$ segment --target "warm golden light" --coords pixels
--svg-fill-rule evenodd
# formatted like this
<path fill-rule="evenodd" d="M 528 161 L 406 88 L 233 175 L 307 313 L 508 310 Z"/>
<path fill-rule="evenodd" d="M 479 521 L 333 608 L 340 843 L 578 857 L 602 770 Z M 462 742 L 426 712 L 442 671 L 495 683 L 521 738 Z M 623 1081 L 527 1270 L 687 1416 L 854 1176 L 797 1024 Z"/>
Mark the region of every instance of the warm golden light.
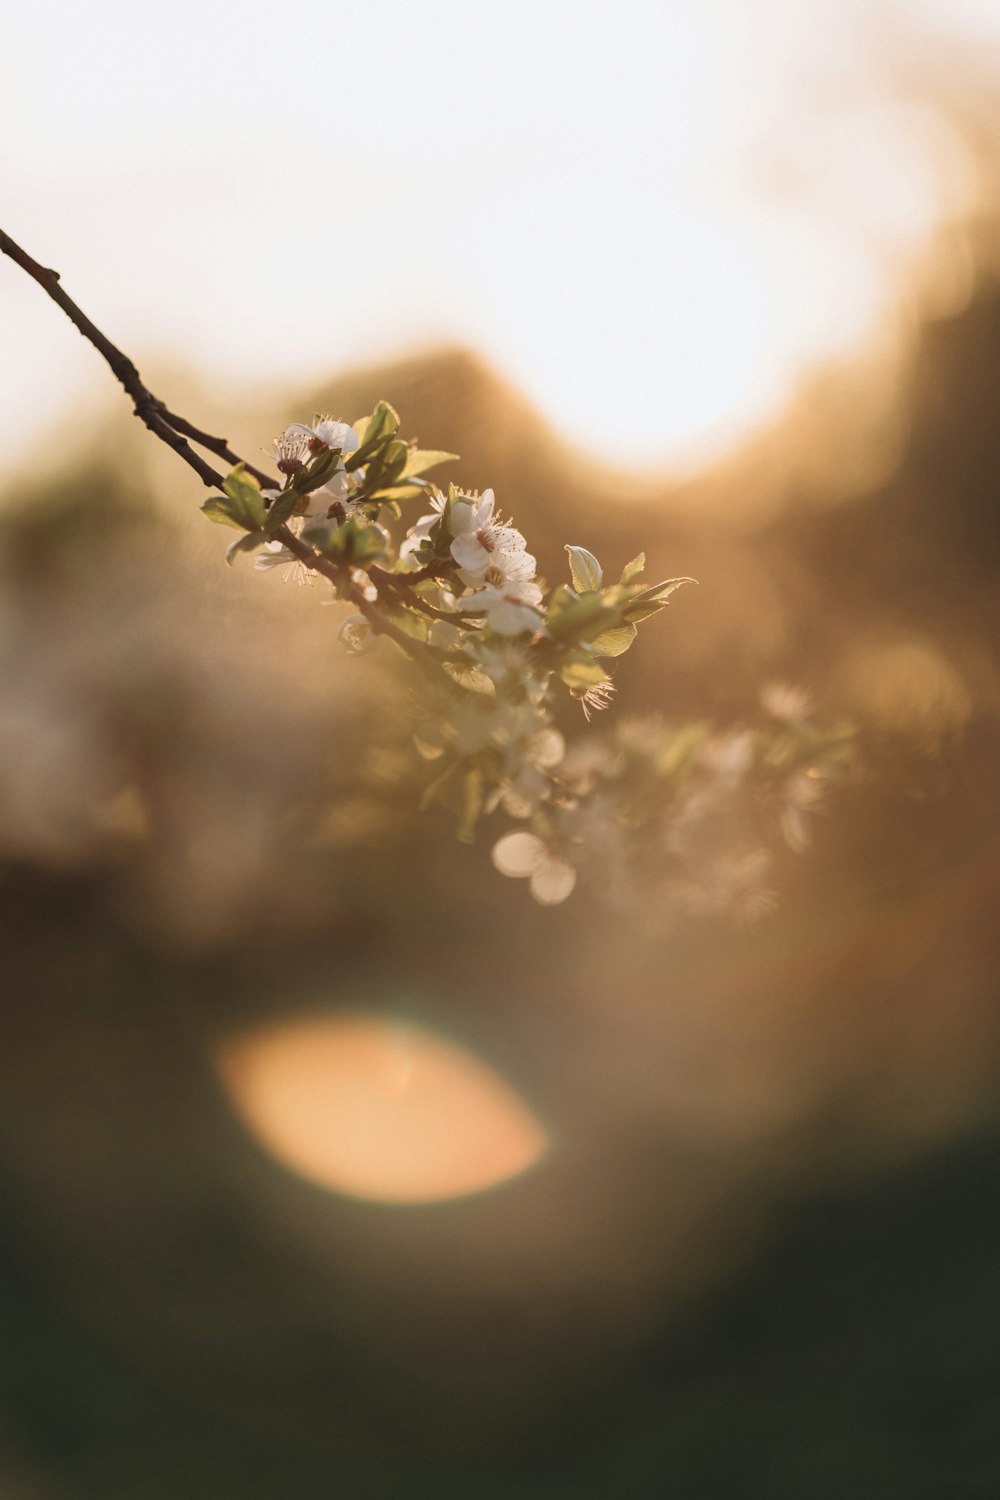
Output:
<path fill-rule="evenodd" d="M 934 234 L 972 210 L 976 181 L 958 140 L 940 119 L 902 99 L 889 60 L 942 54 L 937 37 L 998 38 L 997 4 L 950 0 L 859 6 L 852 0 L 719 0 L 711 5 L 639 5 L 625 11 L 538 0 L 522 15 L 444 0 L 419 7 L 392 0 L 369 6 L 297 0 L 282 12 L 285 32 L 334 46 L 332 112 L 325 89 L 297 88 L 294 110 L 262 108 L 276 86 L 272 6 L 173 3 L 168 33 L 151 10 L 107 0 L 118 20 L 95 28 L 90 7 L 42 0 L 5 15 L 5 55 L 46 58 L 44 68 L 7 67 L 3 100 L 18 129 L 0 144 L 6 230 L 62 272 L 67 286 L 145 366 L 155 355 L 197 371 L 233 412 L 248 381 L 307 391 L 341 369 L 440 341 L 468 344 L 526 394 L 566 437 L 620 465 L 701 466 L 776 415 L 816 364 L 869 344 L 909 301 Z M 51 412 L 106 386 L 91 352 L 61 329 L 35 288 L 8 269 L 1 282 L 6 346 L 19 352 L 0 372 L 0 442 L 30 453 Z M 222 57 L 245 106 L 234 112 L 217 70 Z M 394 40 L 372 71 L 370 28 Z M 206 223 L 225 252 L 205 250 Z"/>
<path fill-rule="evenodd" d="M 217 1065 L 233 1105 L 252 1132 L 283 1165 L 315 1183 L 344 1194 L 381 1202 L 424 1203 L 476 1193 L 505 1181 L 536 1164 L 549 1142 L 537 1119 L 508 1083 L 468 1051 L 415 1025 L 385 1018 L 355 1017 L 309 1017 L 256 1030 L 227 1041 L 217 1052 Z"/>

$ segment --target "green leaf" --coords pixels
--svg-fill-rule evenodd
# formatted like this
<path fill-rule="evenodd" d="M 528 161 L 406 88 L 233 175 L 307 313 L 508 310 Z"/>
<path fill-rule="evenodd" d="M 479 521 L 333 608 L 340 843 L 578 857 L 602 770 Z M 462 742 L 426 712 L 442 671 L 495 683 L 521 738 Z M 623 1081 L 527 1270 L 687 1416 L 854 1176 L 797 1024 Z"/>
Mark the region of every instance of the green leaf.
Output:
<path fill-rule="evenodd" d="M 567 545 L 565 549 L 568 554 L 573 585 L 579 594 L 593 593 L 601 588 L 603 577 L 602 569 L 596 557 L 584 547 Z"/>
<path fill-rule="evenodd" d="M 341 450 L 327 449 L 317 455 L 306 465 L 295 473 L 291 481 L 292 487 L 303 496 L 323 486 L 337 471 L 341 463 Z"/>
<path fill-rule="evenodd" d="M 223 488 L 231 503 L 235 518 L 248 529 L 258 529 L 262 526 L 265 515 L 264 502 L 258 481 L 251 475 L 246 472 L 244 465 L 240 464 L 223 480 Z"/>
<path fill-rule="evenodd" d="M 214 496 L 204 502 L 200 508 L 207 518 L 214 522 L 227 525 L 242 530 L 246 529 L 241 521 L 237 520 L 232 513 L 230 502 L 225 498 Z"/>
<path fill-rule="evenodd" d="M 303 530 L 303 538 L 329 559 L 339 563 L 355 566 L 364 566 L 385 556 L 388 537 L 382 528 L 353 513 L 343 523 L 316 521 Z"/>
<path fill-rule="evenodd" d="M 241 463 L 223 481 L 224 496 L 211 496 L 201 507 L 204 514 L 212 521 L 247 531 L 262 530 L 265 519 L 264 503 L 258 482 L 245 472 L 245 468 Z"/>
<path fill-rule="evenodd" d="M 591 644 L 591 648 L 596 655 L 614 657 L 624 654 L 635 640 L 638 633 L 634 624 L 627 623 L 602 632 Z"/>
<path fill-rule="evenodd" d="M 427 450 L 411 449 L 402 473 L 402 478 L 410 478 L 424 473 L 431 468 L 448 461 L 458 460 L 459 455 L 439 450 Z"/>
<path fill-rule="evenodd" d="M 369 494 L 368 498 L 374 501 L 379 501 L 387 505 L 397 504 L 426 494 L 426 490 L 414 485 L 398 482 L 391 485 L 376 489 Z"/>
<path fill-rule="evenodd" d="M 644 571 L 646 562 L 645 553 L 641 552 L 624 568 L 620 579 L 620 585 L 624 586 L 631 582 Z"/>
<path fill-rule="evenodd" d="M 666 581 L 644 590 L 635 595 L 633 600 L 623 608 L 622 613 L 625 620 L 633 624 L 638 623 L 665 607 L 671 594 L 685 583 L 694 583 L 698 581 L 687 577 L 680 577 Z"/>
<path fill-rule="evenodd" d="M 263 530 L 269 534 L 273 533 L 291 517 L 299 501 L 299 496 L 295 489 L 288 488 L 275 498 L 266 512 Z"/>
<path fill-rule="evenodd" d="M 560 586 L 554 593 L 546 614 L 546 622 L 552 635 L 559 639 L 583 638 L 591 625 L 595 624 L 606 611 L 600 594 L 592 593 L 581 596 L 564 586 Z"/>
<path fill-rule="evenodd" d="M 351 472 L 366 463 L 370 457 L 394 435 L 398 429 L 400 419 L 393 407 L 384 401 L 380 401 L 366 424 L 362 434 L 359 448 L 345 459 L 345 468 Z"/>
<path fill-rule="evenodd" d="M 400 440 L 389 440 L 384 448 L 370 464 L 365 479 L 365 488 L 372 486 L 387 488 L 395 484 L 403 473 L 409 451 L 406 444 Z"/>

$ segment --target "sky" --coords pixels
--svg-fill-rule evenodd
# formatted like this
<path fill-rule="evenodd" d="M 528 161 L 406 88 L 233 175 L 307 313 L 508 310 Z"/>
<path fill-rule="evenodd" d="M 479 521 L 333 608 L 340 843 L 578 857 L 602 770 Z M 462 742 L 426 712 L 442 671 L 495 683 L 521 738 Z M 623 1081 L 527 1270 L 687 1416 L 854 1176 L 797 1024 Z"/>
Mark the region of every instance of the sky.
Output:
<path fill-rule="evenodd" d="M 60 270 L 67 291 L 135 359 L 168 359 L 238 402 L 248 386 L 322 383 L 337 371 L 442 341 L 467 343 L 522 389 L 565 438 L 634 467 L 698 465 L 777 412 L 805 373 L 874 337 L 922 255 L 935 225 L 966 210 L 973 188 L 956 142 L 925 107 L 893 97 L 888 84 L 904 37 L 970 38 L 1000 58 L 1000 0 L 912 0 L 861 5 L 854 0 L 604 0 L 510 0 L 502 7 L 473 7 L 455 0 L 291 0 L 279 12 L 254 0 L 177 0 L 158 8 L 123 0 L 17 0 L 5 10 L 0 70 L 0 224 L 32 254 Z M 91 352 L 26 276 L 0 263 L 0 439 L 8 453 L 23 454 L 106 377 Z"/>

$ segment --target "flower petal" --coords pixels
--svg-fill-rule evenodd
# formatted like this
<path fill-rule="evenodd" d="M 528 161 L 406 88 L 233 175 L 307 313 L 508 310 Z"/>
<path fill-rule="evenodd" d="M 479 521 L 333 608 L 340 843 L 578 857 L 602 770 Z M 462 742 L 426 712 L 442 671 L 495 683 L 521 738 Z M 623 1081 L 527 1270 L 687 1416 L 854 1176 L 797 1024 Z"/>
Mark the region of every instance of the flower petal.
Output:
<path fill-rule="evenodd" d="M 488 622 L 491 629 L 502 635 L 513 636 L 528 630 L 536 630 L 542 621 L 539 615 L 531 606 L 504 597 L 488 610 Z"/>
<path fill-rule="evenodd" d="M 491 854 L 492 863 L 500 873 L 511 878 L 526 878 L 533 875 L 540 865 L 548 859 L 546 845 L 534 834 L 522 830 L 504 835 L 493 847 Z"/>
<path fill-rule="evenodd" d="M 556 905 L 568 898 L 575 886 L 577 879 L 577 873 L 574 867 L 563 860 L 546 854 L 546 856 L 531 875 L 531 892 L 536 901 L 544 905 Z"/>

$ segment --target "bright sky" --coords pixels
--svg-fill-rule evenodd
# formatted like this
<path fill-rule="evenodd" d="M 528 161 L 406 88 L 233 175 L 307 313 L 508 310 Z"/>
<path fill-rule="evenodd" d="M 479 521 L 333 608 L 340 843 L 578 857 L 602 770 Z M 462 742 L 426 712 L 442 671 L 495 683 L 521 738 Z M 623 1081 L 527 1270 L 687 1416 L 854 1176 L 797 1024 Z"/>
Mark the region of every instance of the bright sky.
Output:
<path fill-rule="evenodd" d="M 36 257 L 59 268 L 68 291 L 135 358 L 161 353 L 224 385 L 276 380 L 296 386 L 442 337 L 471 343 L 525 391 L 561 431 L 590 449 L 624 449 L 634 463 L 687 462 L 751 428 L 785 400 L 804 368 L 865 338 L 936 221 L 961 209 L 967 186 L 954 149 L 925 112 L 892 106 L 883 79 L 903 22 L 1000 41 L 999 0 L 616 0 L 508 0 L 501 6 L 439 0 L 289 0 L 279 11 L 256 0 L 178 0 L 156 7 L 125 0 L 24 0 L 5 11 L 0 69 L 0 223 Z M 0 442 L 15 452 L 104 377 L 92 354 L 34 285 L 6 261 L 0 264 Z"/>

